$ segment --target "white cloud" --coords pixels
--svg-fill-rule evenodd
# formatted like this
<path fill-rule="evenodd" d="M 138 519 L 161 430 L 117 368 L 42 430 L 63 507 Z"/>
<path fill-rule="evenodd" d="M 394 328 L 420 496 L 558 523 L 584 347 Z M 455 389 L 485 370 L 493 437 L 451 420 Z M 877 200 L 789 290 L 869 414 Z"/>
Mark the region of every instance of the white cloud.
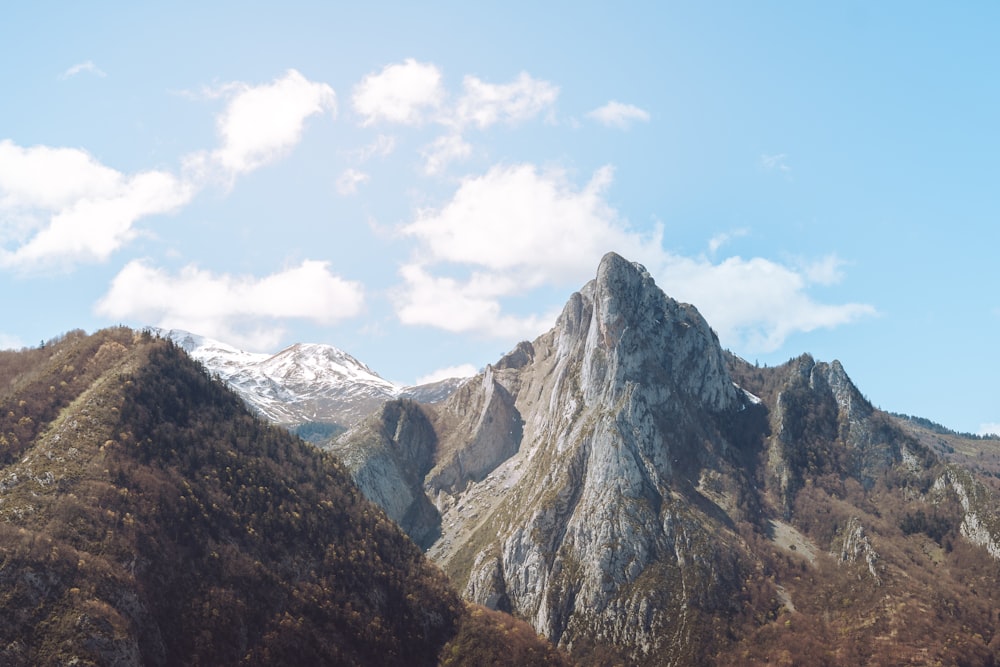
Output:
<path fill-rule="evenodd" d="M 227 107 L 217 120 L 217 129 L 222 140 L 222 146 L 211 153 L 211 159 L 232 174 L 249 172 L 283 156 L 300 141 L 306 119 L 313 115 L 326 112 L 334 116 L 336 112 L 336 95 L 329 85 L 310 81 L 293 69 L 272 83 L 255 86 L 239 83 L 229 84 L 222 88 L 222 94 L 230 98 Z"/>
<path fill-rule="evenodd" d="M 87 61 L 76 64 L 70 67 L 61 74 L 59 78 L 62 79 L 67 79 L 83 72 L 89 73 L 102 78 L 108 75 L 98 67 L 97 67 L 93 61 L 87 59 Z"/>
<path fill-rule="evenodd" d="M 354 110 L 363 118 L 363 124 L 367 126 L 382 121 L 413 125 L 423 122 L 426 111 L 435 109 L 442 103 L 444 96 L 440 70 L 432 64 L 420 63 L 411 58 L 400 64 L 387 65 L 380 73 L 367 75 L 354 89 L 352 100 Z"/>
<path fill-rule="evenodd" d="M 734 239 L 746 236 L 750 232 L 746 229 L 738 229 L 728 232 L 719 233 L 711 238 L 708 245 L 709 253 L 714 255 L 723 245 Z"/>
<path fill-rule="evenodd" d="M 43 146 L 21 147 L 8 140 L 2 140 L 0 144 L 0 210 L 19 208 L 40 208 L 52 210 L 59 209 L 87 196 L 106 196 L 112 194 L 120 188 L 123 174 L 101 164 L 85 151 L 72 148 L 54 148 Z"/>
<path fill-rule="evenodd" d="M 760 163 L 763 168 L 769 170 L 776 170 L 788 173 L 791 169 L 787 163 L 787 154 L 782 153 L 773 155 L 765 154 L 761 154 Z"/>
<path fill-rule="evenodd" d="M 986 436 L 987 435 L 1000 435 L 1000 422 L 993 422 L 991 423 L 987 423 L 981 424 L 978 431 L 978 435 Z"/>
<path fill-rule="evenodd" d="M 634 232 L 605 201 L 605 193 L 612 180 L 613 170 L 609 167 L 600 168 L 583 188 L 577 188 L 561 170 L 540 172 L 533 164 L 494 167 L 482 176 L 465 179 L 449 202 L 439 209 L 420 210 L 415 220 L 401 229 L 402 234 L 419 240 L 429 261 L 481 266 L 494 271 L 516 271 L 523 289 L 545 283 L 574 284 L 590 277 L 603 253 L 613 249 L 640 262 L 660 245 L 660 230 L 647 238 Z"/>
<path fill-rule="evenodd" d="M 349 155 L 362 162 L 366 161 L 374 157 L 383 157 L 387 156 L 393 152 L 395 148 L 396 142 L 395 138 L 389 135 L 379 134 L 373 142 L 359 149 L 349 152 Z"/>
<path fill-rule="evenodd" d="M 370 178 L 368 174 L 352 168 L 347 168 L 336 181 L 336 190 L 340 195 L 345 196 L 356 194 L 360 184 L 367 182 Z"/>
<path fill-rule="evenodd" d="M 515 123 L 529 119 L 552 107 L 558 95 L 558 87 L 546 81 L 536 79 L 523 72 L 512 82 L 505 84 L 492 84 L 470 75 L 463 78 L 463 90 L 456 102 L 450 104 L 443 84 L 441 71 L 434 64 L 418 62 L 411 57 L 402 63 L 387 65 L 380 72 L 367 75 L 353 90 L 352 105 L 366 127 L 381 121 L 415 126 L 430 120 L 460 129 L 473 124 L 482 129 L 500 122 Z"/>
<path fill-rule="evenodd" d="M 487 83 L 474 76 L 466 76 L 463 81 L 464 92 L 457 104 L 454 114 L 454 122 L 459 126 L 474 124 L 482 129 L 499 122 L 516 123 L 533 117 L 553 106 L 558 96 L 558 87 L 546 81 L 535 79 L 523 71 L 514 82 L 507 84 L 493 84 Z"/>
<path fill-rule="evenodd" d="M 414 386 L 432 383 L 448 379 L 472 377 L 477 374 L 478 370 L 474 365 L 468 363 L 435 370 L 416 379 Z"/>
<path fill-rule="evenodd" d="M 430 275 L 424 268 L 416 264 L 402 266 L 400 272 L 405 284 L 395 294 L 396 311 L 400 321 L 407 325 L 428 326 L 455 333 L 473 333 L 484 336 L 511 339 L 533 338 L 555 323 L 556 311 L 544 316 L 533 315 L 520 317 L 503 314 L 500 299 L 519 290 L 509 277 L 494 273 L 477 273 L 464 280 Z"/>
<path fill-rule="evenodd" d="M 630 104 L 626 104 L 612 100 L 603 106 L 589 112 L 587 116 L 607 126 L 627 129 L 633 121 L 649 122 L 650 118 L 649 112 Z"/>
<path fill-rule="evenodd" d="M 731 257 L 715 264 L 704 258 L 689 258 L 671 255 L 656 273 L 658 283 L 673 297 L 694 304 L 719 335 L 723 344 L 738 350 L 749 352 L 769 352 L 779 349 L 790 334 L 847 324 L 876 314 L 875 308 L 868 304 L 854 303 L 834 305 L 818 303 L 806 293 L 812 281 L 807 270 L 803 272 L 767 259 Z"/>
<path fill-rule="evenodd" d="M 305 261 L 299 266 L 261 278 L 246 276 L 217 275 L 194 266 L 186 266 L 176 276 L 138 260 L 128 263 L 114 279 L 107 294 L 97 303 L 95 310 L 99 315 L 118 320 L 129 320 L 165 328 L 180 328 L 255 349 L 268 349 L 278 344 L 283 334 L 281 321 L 285 319 L 304 319 L 328 326 L 361 313 L 364 300 L 362 285 L 331 274 L 327 262 Z"/>
<path fill-rule="evenodd" d="M 225 179 L 232 180 L 236 175 L 251 171 L 285 154 L 300 141 L 306 118 L 325 111 L 336 113 L 335 93 L 328 85 L 310 82 L 293 69 L 272 83 L 254 87 L 241 83 L 226 84 L 211 94 L 230 98 L 225 110 L 216 120 L 222 143 L 216 150 L 193 153 L 183 158 L 182 176 L 154 169 L 127 175 L 101 164 L 86 152 L 75 148 L 21 147 L 8 140 L 0 141 L 0 265 L 24 270 L 58 264 L 65 269 L 80 261 L 103 261 L 136 236 L 135 223 L 141 218 L 173 211 L 187 204 L 221 167 Z"/>
<path fill-rule="evenodd" d="M 421 152 L 424 158 L 424 172 L 428 175 L 436 175 L 442 173 L 451 162 L 468 158 L 472 152 L 472 146 L 458 134 L 441 136 Z"/>
<path fill-rule="evenodd" d="M 98 162 L 82 150 L 39 146 L 24 149 L 4 140 L 0 145 L 0 241 L 15 248 L 0 248 L 0 265 L 22 269 L 27 269 L 59 263 L 64 268 L 81 261 L 102 261 L 135 236 L 134 224 L 142 217 L 170 212 L 187 203 L 195 195 L 194 187 L 163 171 L 149 171 L 127 176 Z"/>
<path fill-rule="evenodd" d="M 608 166 L 597 171 L 583 187 L 576 187 L 563 171 L 540 172 L 534 165 L 496 166 L 481 176 L 464 180 L 448 202 L 439 208 L 422 210 L 399 233 L 419 242 L 413 261 L 400 268 L 402 283 L 395 295 L 396 314 L 404 324 L 431 326 L 454 332 L 470 332 L 504 338 L 532 337 L 554 323 L 555 311 L 532 315 L 512 315 L 507 311 L 512 299 L 548 287 L 579 287 L 592 277 L 603 254 L 611 250 L 645 265 L 670 296 L 696 305 L 727 345 L 745 352 L 777 350 L 790 334 L 843 325 L 875 314 L 875 308 L 864 303 L 822 304 L 808 295 L 810 286 L 830 284 L 841 278 L 840 261 L 833 255 L 794 268 L 762 258 L 731 257 L 718 263 L 704 257 L 688 258 L 664 250 L 661 227 L 648 236 L 633 230 L 605 200 L 613 172 Z"/>
<path fill-rule="evenodd" d="M 404 283 L 396 297 L 397 314 L 404 323 L 435 326 L 454 332 L 468 331 L 505 338 L 535 336 L 554 322 L 556 312 L 518 317 L 503 313 L 501 300 L 547 285 L 578 286 L 591 277 L 601 256 L 610 249 L 637 260 L 656 258 L 662 253 L 660 231 L 647 238 L 630 230 L 603 198 L 612 178 L 611 168 L 600 168 L 586 185 L 578 189 L 562 171 L 539 172 L 535 165 L 496 166 L 483 176 L 466 179 L 445 207 L 419 211 L 415 221 L 401 228 L 401 234 L 419 241 L 418 259 L 400 270 Z M 433 268 L 451 264 L 447 277 L 432 274 Z"/>

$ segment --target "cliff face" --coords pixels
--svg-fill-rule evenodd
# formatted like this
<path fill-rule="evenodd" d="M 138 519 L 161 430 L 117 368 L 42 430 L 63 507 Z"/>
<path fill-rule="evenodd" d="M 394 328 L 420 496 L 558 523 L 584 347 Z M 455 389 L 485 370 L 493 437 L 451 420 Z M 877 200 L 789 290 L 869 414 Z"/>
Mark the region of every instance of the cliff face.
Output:
<path fill-rule="evenodd" d="M 998 541 L 990 486 L 941 463 L 932 450 L 866 401 L 838 362 L 817 362 L 807 354 L 776 368 L 756 368 L 722 350 L 713 331 L 693 307 L 667 298 L 641 266 L 610 253 L 601 261 L 596 278 L 570 297 L 554 328 L 532 342 L 524 342 L 438 405 L 421 407 L 437 438 L 429 459 L 423 438 L 395 441 L 394 448 L 423 452 L 394 458 L 394 497 L 384 504 L 401 516 L 428 501 L 434 506 L 410 535 L 435 535 L 426 548 L 470 600 L 518 615 L 587 664 L 755 664 L 780 659 L 805 664 L 875 664 L 930 655 L 943 662 L 991 663 L 990 604 L 1000 598 L 1000 587 L 985 574 L 977 579 L 977 598 L 963 592 L 968 571 L 992 572 Z M 359 480 L 384 456 L 362 445 L 393 422 L 376 419 L 340 439 L 346 463 Z M 959 603 L 963 608 L 925 628 L 921 610 Z M 974 626 L 973 638 L 961 644 L 954 639 Z"/>
<path fill-rule="evenodd" d="M 642 267 L 611 253 L 602 260 L 596 279 L 570 298 L 554 329 L 534 342 L 522 344 L 474 382 L 468 383 L 438 409 L 436 422 L 454 443 L 424 484 L 443 516 L 443 535 L 429 552 L 463 585 L 469 599 L 513 612 L 529 620 L 541 633 L 570 647 L 594 642 L 618 646 L 629 659 L 642 660 L 669 645 L 675 656 L 692 656 L 711 633 L 703 622 L 711 614 L 736 612 L 731 592 L 740 588 L 739 545 L 721 529 L 731 519 L 698 490 L 705 482 L 734 502 L 743 481 L 722 429 L 753 403 L 733 385 L 715 335 L 695 309 L 667 298 Z M 473 466 L 455 464 L 471 458 Z"/>
<path fill-rule="evenodd" d="M 438 437 L 422 407 L 410 400 L 394 400 L 386 403 L 371 416 L 331 445 L 331 450 L 340 457 L 351 471 L 356 483 L 365 496 L 380 506 L 390 518 L 399 524 L 422 549 L 430 546 L 440 534 L 440 515 L 424 493 L 423 480 L 432 467 Z"/>

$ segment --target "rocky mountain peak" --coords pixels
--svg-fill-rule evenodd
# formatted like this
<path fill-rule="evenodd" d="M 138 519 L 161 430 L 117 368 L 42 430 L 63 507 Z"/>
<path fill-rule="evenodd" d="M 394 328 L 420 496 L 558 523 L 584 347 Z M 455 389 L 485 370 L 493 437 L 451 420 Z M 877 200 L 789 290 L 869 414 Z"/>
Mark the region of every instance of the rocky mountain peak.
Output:
<path fill-rule="evenodd" d="M 398 438 L 398 421 L 388 413 L 341 437 L 337 446 L 360 484 L 371 470 L 390 480 L 391 498 L 380 500 L 463 590 L 467 599 L 521 616 L 546 637 L 595 664 L 707 664 L 739 643 L 741 656 L 717 664 L 757 664 L 773 658 L 768 632 L 797 633 L 801 619 L 828 618 L 824 598 L 854 607 L 857 577 L 889 588 L 904 580 L 895 576 L 899 552 L 886 544 L 928 529 L 927 539 L 912 537 L 913 544 L 937 560 L 947 551 L 939 517 L 922 514 L 920 492 L 931 488 L 935 458 L 927 448 L 905 436 L 861 394 L 838 361 L 824 363 L 806 354 L 773 368 L 754 366 L 722 351 L 718 338 L 695 308 L 666 296 L 643 266 L 610 252 L 601 261 L 595 277 L 569 298 L 554 328 L 531 342 L 523 342 L 435 406 L 419 406 L 431 426 Z M 948 524 L 993 554 L 993 514 L 971 510 L 989 502 L 953 502 Z M 973 498 L 953 476 L 937 483 L 941 493 Z M 813 649 L 815 622 L 802 623 L 803 657 Z M 831 627 L 854 627 L 855 613 L 848 609 Z M 904 535 L 884 521 L 889 514 L 905 521 Z M 844 651 L 842 665 L 866 661 Z"/>
<path fill-rule="evenodd" d="M 727 446 L 720 432 L 721 424 L 746 407 L 744 395 L 733 384 L 716 336 L 695 308 L 667 297 L 644 267 L 611 252 L 602 259 L 594 279 L 570 297 L 554 329 L 530 343 L 524 342 L 463 386 L 432 413 L 438 439 L 434 468 L 424 477 L 423 488 L 440 513 L 440 536 L 428 551 L 466 587 L 470 599 L 517 612 L 549 638 L 570 645 L 596 634 L 639 649 L 633 659 L 674 641 L 693 651 L 696 637 L 672 620 L 681 615 L 686 626 L 707 609 L 726 603 L 710 581 L 727 580 L 734 586 L 739 577 L 722 545 L 712 543 L 704 526 L 715 522 L 678 499 L 691 493 L 702 468 L 712 467 L 717 478 L 728 464 L 719 461 Z M 647 614 L 658 592 L 641 581 L 642 574 L 663 566 L 690 582 L 701 611 L 693 612 L 671 603 Z M 361 440 L 353 434 L 340 440 L 342 448 L 352 451 Z M 710 561 L 713 573 L 694 573 Z M 359 471 L 371 467 L 359 461 L 350 467 Z"/>
<path fill-rule="evenodd" d="M 561 330 L 560 346 L 565 348 L 572 338 L 579 340 L 586 324 L 586 337 L 582 342 L 582 381 L 585 399 L 590 403 L 616 401 L 627 387 L 634 384 L 655 385 L 668 394 L 676 392 L 716 412 L 737 406 L 740 398 L 729 377 L 718 338 L 695 308 L 671 299 L 658 286 L 645 268 L 614 253 L 607 253 L 599 265 L 596 278 L 568 303 L 556 328 Z"/>

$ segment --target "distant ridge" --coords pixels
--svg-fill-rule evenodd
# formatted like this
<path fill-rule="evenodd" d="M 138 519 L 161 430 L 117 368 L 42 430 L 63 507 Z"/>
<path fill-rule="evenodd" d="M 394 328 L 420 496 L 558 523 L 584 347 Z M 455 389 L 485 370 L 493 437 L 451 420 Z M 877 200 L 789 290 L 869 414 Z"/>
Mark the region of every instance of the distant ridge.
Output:
<path fill-rule="evenodd" d="M 350 354 L 331 345 L 296 343 L 273 355 L 245 352 L 225 343 L 182 330 L 167 330 L 152 328 L 151 332 L 174 342 L 237 392 L 251 407 L 276 424 L 299 430 L 305 435 L 315 434 L 319 440 L 325 440 L 352 426 L 390 399 L 402 397 L 428 402 L 443 400 L 464 380 L 459 378 L 417 386 L 402 386 L 387 380 Z"/>
<path fill-rule="evenodd" d="M 977 434 L 966 432 L 959 432 L 926 418 L 894 412 L 889 412 L 892 416 L 905 421 L 912 422 L 920 426 L 933 432 L 945 435 L 952 435 L 973 440 L 1000 440 L 1000 434 L 995 433 Z"/>

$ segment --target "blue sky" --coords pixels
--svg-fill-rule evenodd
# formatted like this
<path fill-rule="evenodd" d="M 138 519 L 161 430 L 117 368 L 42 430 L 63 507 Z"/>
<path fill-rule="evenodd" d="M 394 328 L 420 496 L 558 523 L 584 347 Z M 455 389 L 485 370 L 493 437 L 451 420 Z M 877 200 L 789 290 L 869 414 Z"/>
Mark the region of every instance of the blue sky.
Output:
<path fill-rule="evenodd" d="M 601 254 L 611 249 L 645 264 L 667 294 L 698 306 L 729 349 L 752 361 L 774 365 L 806 351 L 823 360 L 839 359 L 867 397 L 885 409 L 925 416 L 964 431 L 1000 430 L 997 231 L 1000 172 L 998 6 L 993 3 L 475 3 L 190 3 L 33 3 L 6 9 L 0 28 L 0 268 L 0 347 L 32 346 L 67 330 L 119 324 L 180 327 L 255 351 L 275 351 L 292 342 L 323 342 L 347 350 L 390 379 L 408 384 L 451 368 L 469 372 L 549 328 L 568 295 L 592 277 Z"/>

